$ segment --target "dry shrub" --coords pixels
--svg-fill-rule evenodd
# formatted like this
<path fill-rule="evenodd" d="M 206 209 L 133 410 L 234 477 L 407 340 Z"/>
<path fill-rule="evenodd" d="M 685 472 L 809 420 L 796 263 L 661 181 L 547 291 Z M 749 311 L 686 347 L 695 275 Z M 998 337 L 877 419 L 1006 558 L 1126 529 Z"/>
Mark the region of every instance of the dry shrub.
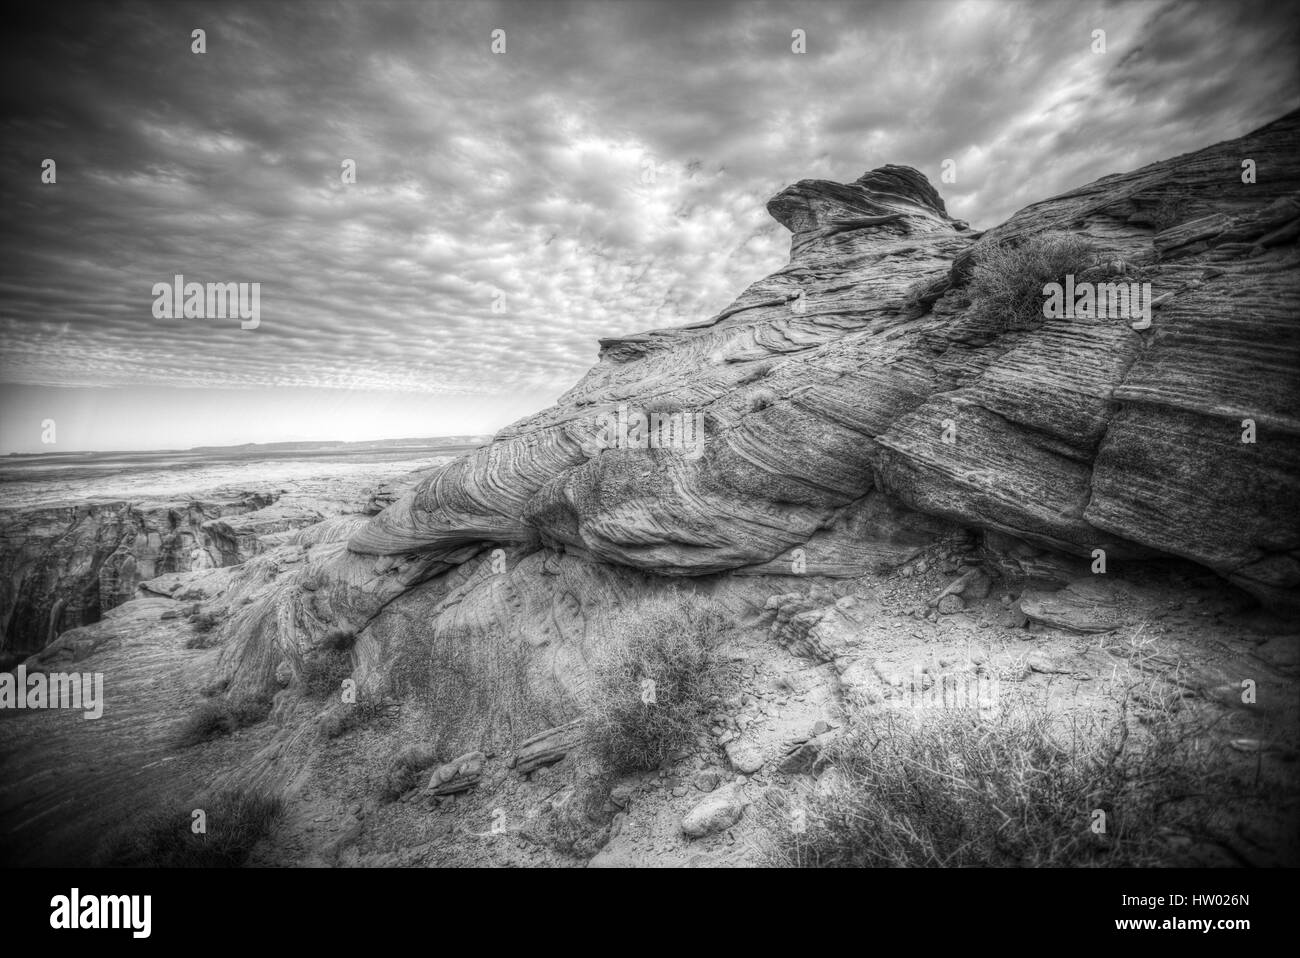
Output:
<path fill-rule="evenodd" d="M 821 779 L 798 790 L 785 807 L 767 814 L 768 840 L 764 850 L 769 863 L 785 867 L 993 867 L 1146 866 L 1164 863 L 1163 831 L 1177 824 L 1194 830 L 1197 813 L 1184 800 L 1202 792 L 1213 777 L 1205 748 L 1168 713 L 1148 713 L 1141 741 L 1129 731 L 1127 706 L 1111 719 L 1093 717 L 1085 728 L 1074 725 L 1065 733 L 1054 732 L 1048 712 L 1004 707 L 985 719 L 972 710 L 938 710 L 853 719 L 826 753 L 830 766 Z M 1096 831 L 1097 812 L 1104 813 L 1105 832 Z"/>
<path fill-rule="evenodd" d="M 695 746 L 696 739 L 707 732 L 708 702 L 718 691 L 724 675 L 715 649 L 729 628 L 726 616 L 716 605 L 682 592 L 643 601 L 611 615 L 602 630 L 602 644 L 590 660 L 585 707 L 588 744 L 612 773 L 656 768 L 677 751 Z"/>
<path fill-rule="evenodd" d="M 281 798 L 259 793 L 230 791 L 219 794 L 204 806 L 207 833 L 194 834 L 191 807 L 149 815 L 135 825 L 122 828 L 108 839 L 100 856 L 100 864 L 109 867 L 181 868 L 204 867 L 230 868 L 244 864 L 255 845 L 270 832 L 283 810 Z"/>
<path fill-rule="evenodd" d="M 974 313 L 1004 331 L 1032 329 L 1043 322 L 1044 286 L 1049 283 L 1064 283 L 1068 274 L 1080 275 L 1095 264 L 1096 252 L 1092 244 L 1084 238 L 1063 232 L 1049 232 L 1030 237 L 1017 244 L 992 245 L 980 251 L 970 279 L 969 294 Z"/>

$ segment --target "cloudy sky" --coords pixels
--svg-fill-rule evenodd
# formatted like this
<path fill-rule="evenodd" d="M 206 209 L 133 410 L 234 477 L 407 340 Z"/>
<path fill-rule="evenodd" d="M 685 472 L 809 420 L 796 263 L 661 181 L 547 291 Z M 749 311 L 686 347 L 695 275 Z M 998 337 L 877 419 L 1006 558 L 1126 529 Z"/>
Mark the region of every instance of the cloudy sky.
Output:
<path fill-rule="evenodd" d="M 1283 3 L 773 3 L 360 3 L 43 4 L 37 20 L 11 25 L 3 42 L 0 324 L 0 452 L 146 448 L 301 439 L 359 439 L 487 432 L 549 403 L 595 361 L 598 338 L 707 319 L 749 283 L 785 263 L 789 235 L 765 215 L 765 200 L 803 177 L 849 181 L 886 162 L 914 165 L 938 184 L 952 214 L 989 228 L 1025 204 L 1097 178 L 1240 135 L 1300 105 L 1296 6 Z M 153 285 L 179 275 L 197 282 L 260 282 L 260 325 L 244 330 L 237 319 L 154 317 Z M 40 443 L 44 419 L 56 420 L 57 446 Z M 940 184 L 941 164 L 955 159 L 957 182 Z M 206 53 L 191 52 L 196 27 L 206 31 Z M 791 51 L 793 30 L 806 32 L 806 53 Z M 43 160 L 55 160 L 55 183 L 42 183 Z M 492 52 L 492 31 L 504 30 L 505 52 Z M 1092 52 L 1096 29 L 1105 30 L 1106 53 Z M 343 183 L 344 161 L 355 161 L 356 183 Z"/>

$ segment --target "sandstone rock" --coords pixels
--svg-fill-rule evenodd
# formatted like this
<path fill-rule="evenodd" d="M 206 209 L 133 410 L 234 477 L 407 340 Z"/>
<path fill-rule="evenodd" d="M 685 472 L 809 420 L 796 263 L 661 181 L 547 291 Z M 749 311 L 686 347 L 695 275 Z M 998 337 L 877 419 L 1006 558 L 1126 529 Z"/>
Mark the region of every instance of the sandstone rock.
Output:
<path fill-rule="evenodd" d="M 1024 629 L 1029 621 L 1025 613 L 1021 609 L 1018 603 L 1014 604 L 993 616 L 992 624 L 1000 628 L 1013 629 Z"/>
<path fill-rule="evenodd" d="M 448 465 L 375 517 L 348 544 L 360 554 L 422 552 L 436 557 L 475 543 L 524 540 L 535 532 L 604 562 L 681 575 L 761 567 L 799 549 L 845 573 L 872 566 L 871 553 L 892 540 L 869 516 L 882 505 L 903 522 L 945 522 L 1000 532 L 1079 558 L 1104 548 L 1112 562 L 1164 553 L 1200 561 L 1270 603 L 1300 609 L 1300 421 L 1293 411 L 1300 357 L 1300 285 L 1286 246 L 1269 239 L 1290 224 L 1290 197 L 1300 185 L 1300 114 L 1292 114 L 1246 137 L 1105 179 L 1027 207 L 1003 225 L 976 236 L 949 217 L 935 189 L 914 169 L 887 165 L 849 184 L 802 180 L 771 199 L 768 211 L 791 231 L 791 262 L 703 324 L 603 340 L 600 363 L 554 407 L 504 429 L 490 445 Z M 1008 332 L 970 311 L 967 293 L 972 267 L 990 246 L 1087 223 L 1102 258 L 1138 264 L 1158 295 L 1172 294 L 1147 332 L 1123 322 L 1046 321 L 1030 330 Z M 701 456 L 599 446 L 599 416 L 622 403 L 645 405 L 653 397 L 686 406 L 707 402 L 711 415 Z M 1154 236 L 1139 216 L 1172 194 L 1214 222 L 1192 233 Z M 1269 163 L 1271 177 L 1249 187 L 1224 172 L 1244 155 Z M 1242 444 L 1237 423 L 1248 416 L 1269 430 L 1269 443 Z M 1182 281 L 1186 269 L 1210 258 L 1224 272 L 1193 286 Z M 760 385 L 747 380 L 741 368 L 753 356 L 771 364 Z M 1241 245 L 1258 241 L 1266 253 L 1245 263 Z M 937 439 L 948 419 L 958 426 L 957 442 Z"/>
<path fill-rule="evenodd" d="M 711 770 L 702 770 L 695 775 L 693 782 L 696 788 L 704 792 L 711 792 L 718 788 L 722 782 L 722 776 L 719 772 Z"/>
<path fill-rule="evenodd" d="M 425 789 L 426 793 L 435 796 L 446 796 L 466 791 L 476 785 L 481 777 L 485 759 L 484 752 L 476 751 L 461 756 L 436 768 Z"/>
<path fill-rule="evenodd" d="M 524 741 L 519 747 L 511 761 L 512 767 L 523 776 L 543 767 L 558 762 L 581 743 L 583 736 L 583 722 L 579 719 L 558 727 L 549 729 Z"/>
<path fill-rule="evenodd" d="M 929 604 L 933 606 L 939 605 L 945 597 L 962 595 L 967 589 L 968 585 L 978 574 L 980 570 L 972 568 L 953 581 L 932 599 Z"/>
<path fill-rule="evenodd" d="M 740 787 L 733 783 L 713 791 L 686 813 L 681 824 L 681 831 L 689 838 L 698 839 L 731 827 L 742 818 L 743 810 Z"/>
<path fill-rule="evenodd" d="M 1092 580 L 1077 580 L 1056 593 L 1027 592 L 1022 595 L 1019 604 L 1026 618 L 1050 627 L 1081 633 L 1096 633 L 1112 631 L 1124 623 L 1123 615 L 1115 608 L 1115 598 L 1105 587 Z"/>
<path fill-rule="evenodd" d="M 975 573 L 967 583 L 965 589 L 961 594 L 964 600 L 982 600 L 989 595 L 992 585 L 992 578 L 981 569 L 976 569 Z"/>
<path fill-rule="evenodd" d="M 814 735 L 805 741 L 794 744 L 786 753 L 778 767 L 780 771 L 786 774 L 808 774 L 813 772 L 824 750 L 834 740 L 834 731 L 825 731 Z"/>
<path fill-rule="evenodd" d="M 747 775 L 757 772 L 764 765 L 764 759 L 761 752 L 753 743 L 742 740 L 735 740 L 725 745 L 725 753 L 732 767 L 737 771 Z"/>

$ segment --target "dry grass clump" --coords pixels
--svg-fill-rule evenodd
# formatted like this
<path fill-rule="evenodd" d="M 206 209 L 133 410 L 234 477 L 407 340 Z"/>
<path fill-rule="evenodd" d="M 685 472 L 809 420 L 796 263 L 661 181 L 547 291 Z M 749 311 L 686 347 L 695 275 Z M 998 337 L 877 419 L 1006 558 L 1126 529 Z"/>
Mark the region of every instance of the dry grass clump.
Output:
<path fill-rule="evenodd" d="M 986 718 L 971 710 L 932 710 L 851 721 L 826 756 L 831 768 L 769 815 L 765 856 L 771 865 L 806 867 L 995 867 L 1146 866 L 1165 863 L 1163 840 L 1171 826 L 1195 827 L 1196 814 L 1183 800 L 1204 792 L 1213 777 L 1207 751 L 1169 712 L 1146 715 L 1142 740 L 1130 735 L 1127 706 L 1111 719 L 1094 718 L 1085 729 L 1076 725 L 1064 733 L 1053 729 L 1050 714 L 1032 709 L 1004 707 Z"/>
<path fill-rule="evenodd" d="M 1087 239 L 1064 232 L 1049 232 L 1030 237 L 1017 244 L 1011 243 L 990 246 L 979 251 L 969 284 L 972 311 L 1004 331 L 1030 329 L 1042 324 L 1045 298 L 1042 288 L 1049 283 L 1064 283 L 1068 274 L 1080 275 L 1096 264 L 1096 250 Z"/>
<path fill-rule="evenodd" d="M 717 693 L 723 673 L 715 650 L 728 628 L 727 618 L 717 606 L 685 592 L 642 601 L 611 616 L 602 631 L 602 645 L 590 662 L 585 707 L 588 743 L 612 773 L 656 768 L 677 751 L 694 746 L 697 738 L 707 732 L 708 701 Z"/>
<path fill-rule="evenodd" d="M 225 868 L 242 866 L 256 844 L 269 834 L 285 807 L 279 797 L 254 792 L 228 791 L 218 795 L 202 807 L 206 831 L 196 835 L 194 809 L 188 808 L 146 816 L 136 824 L 123 828 L 109 838 L 99 857 L 101 865 L 111 867 L 180 868 L 208 867 Z"/>

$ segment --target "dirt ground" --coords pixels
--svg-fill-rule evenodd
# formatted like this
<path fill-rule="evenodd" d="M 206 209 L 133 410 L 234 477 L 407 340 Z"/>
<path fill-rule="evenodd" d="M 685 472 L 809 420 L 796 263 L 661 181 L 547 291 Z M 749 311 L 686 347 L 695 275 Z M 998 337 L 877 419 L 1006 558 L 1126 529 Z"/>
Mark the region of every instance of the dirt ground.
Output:
<path fill-rule="evenodd" d="M 1157 712 L 1178 714 L 1217 763 L 1252 783 L 1252 791 L 1225 811 L 1213 836 L 1197 838 L 1189 860 L 1209 865 L 1297 864 L 1297 756 L 1300 721 L 1300 635 L 1254 612 L 1241 593 L 1192 566 L 1164 565 L 1076 584 L 1086 601 L 1073 609 L 1053 592 L 1037 607 L 1023 588 L 1013 595 L 995 578 L 986 594 L 941 614 L 930 603 L 962 569 L 952 561 L 920 561 L 885 576 L 813 581 L 784 577 L 724 583 L 737 626 L 720 650 L 729 679 L 713 706 L 708 734 L 661 769 L 616 779 L 593 777 L 590 761 L 579 752 L 524 777 L 509 767 L 510 755 L 487 753 L 480 783 L 459 795 L 434 798 L 419 788 L 385 801 L 379 791 L 392 756 L 427 733 L 417 700 L 394 702 L 378 716 L 332 739 L 316 728 L 317 703 L 301 702 L 277 710 L 272 720 L 210 742 L 179 750 L 174 740 L 185 715 L 201 700 L 202 657 L 218 653 L 183 648 L 194 628 L 181 618 L 161 618 L 175 603 L 165 598 L 136 600 L 85 631 L 76 669 L 111 675 L 109 705 L 99 722 L 64 711 L 12 712 L 0 719 L 0 827 L 6 864 L 86 864 L 107 835 L 153 806 L 199 807 L 207 791 L 256 755 L 271 750 L 279 766 L 298 770 L 282 788 L 288 807 L 273 833 L 254 850 L 249 864 L 269 866 L 414 867 L 745 867 L 762 862 L 764 804 L 804 773 L 788 761 L 801 744 L 842 725 L 849 704 L 882 714 L 892 708 L 929 707 L 916 695 L 952 675 L 1001 698 L 1046 708 L 1062 726 L 1115 713 L 1124 702 L 1129 722 Z M 726 789 L 741 814 L 732 825 L 693 840 L 682 832 L 683 817 Z M 594 793 L 596 815 L 579 832 L 551 827 Z M 1044 620 L 1025 620 L 1019 607 L 1035 608 Z"/>

